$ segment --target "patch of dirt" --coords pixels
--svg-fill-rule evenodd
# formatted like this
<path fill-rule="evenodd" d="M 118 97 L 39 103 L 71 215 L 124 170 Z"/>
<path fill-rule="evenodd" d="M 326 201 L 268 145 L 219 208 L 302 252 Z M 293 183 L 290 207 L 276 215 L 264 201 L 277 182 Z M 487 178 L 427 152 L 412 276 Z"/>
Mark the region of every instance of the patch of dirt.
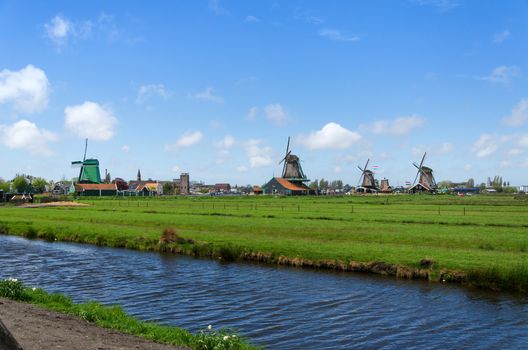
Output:
<path fill-rule="evenodd" d="M 88 204 L 75 202 L 59 201 L 57 202 L 44 203 L 32 204 L 30 203 L 19 206 L 19 207 L 24 208 L 30 208 L 51 207 L 82 207 L 89 206 Z"/>
<path fill-rule="evenodd" d="M 47 310 L 31 304 L 21 303 L 6 299 L 0 297 L 0 318 L 24 350 L 46 350 L 50 349 L 75 350 L 93 349 L 102 350 L 148 349 L 153 350 L 190 350 L 186 348 L 160 344 L 138 337 L 121 333 L 117 331 L 98 327 L 74 316 Z"/>

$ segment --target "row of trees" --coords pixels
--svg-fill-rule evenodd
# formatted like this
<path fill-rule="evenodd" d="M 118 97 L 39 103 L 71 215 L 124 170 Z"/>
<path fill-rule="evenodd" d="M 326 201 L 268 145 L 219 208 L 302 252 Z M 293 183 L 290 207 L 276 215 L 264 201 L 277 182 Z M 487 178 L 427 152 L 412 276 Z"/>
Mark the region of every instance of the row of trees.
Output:
<path fill-rule="evenodd" d="M 46 191 L 48 186 L 52 186 L 52 183 L 43 178 L 39 177 L 34 177 L 20 174 L 10 181 L 5 180 L 0 178 L 0 190 L 3 190 L 5 192 L 9 192 L 14 191 L 18 193 L 42 193 Z"/>
<path fill-rule="evenodd" d="M 351 186 L 347 184 L 344 184 L 342 180 L 336 180 L 328 181 L 323 178 L 319 180 L 317 179 L 316 179 L 309 184 L 309 187 L 313 189 L 320 190 L 350 190 Z"/>
<path fill-rule="evenodd" d="M 462 187 L 471 188 L 478 187 L 482 190 L 489 188 L 494 188 L 497 192 L 506 193 L 514 193 L 518 190 L 514 187 L 511 187 L 509 181 L 503 181 L 502 176 L 497 175 L 492 180 L 488 177 L 488 183 L 482 183 L 477 186 L 473 178 L 469 178 L 466 182 L 456 183 L 448 180 L 439 182 L 438 185 L 439 188 L 447 188 Z"/>

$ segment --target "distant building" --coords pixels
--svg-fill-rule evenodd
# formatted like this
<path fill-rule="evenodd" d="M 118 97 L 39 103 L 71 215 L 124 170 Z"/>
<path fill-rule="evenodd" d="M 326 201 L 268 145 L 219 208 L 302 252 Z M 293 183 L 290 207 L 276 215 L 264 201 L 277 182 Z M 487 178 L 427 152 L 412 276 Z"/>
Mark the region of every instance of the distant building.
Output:
<path fill-rule="evenodd" d="M 79 183 L 72 183 L 71 187 L 70 192 L 75 194 L 79 196 L 117 196 L 117 188 L 116 184 L 101 184 Z"/>
<path fill-rule="evenodd" d="M 519 192 L 522 192 L 527 193 L 528 191 L 528 185 L 521 185 L 523 186 L 518 186 L 518 188 L 517 188 Z"/>
<path fill-rule="evenodd" d="M 128 185 L 128 190 L 124 191 L 123 196 L 154 196 L 163 194 L 163 188 L 162 184 L 156 181 L 150 180 L 148 181 L 130 181 Z"/>
<path fill-rule="evenodd" d="M 54 183 L 52 188 L 51 191 L 53 195 L 65 195 L 69 193 L 71 185 L 71 182 L 69 181 L 61 181 Z"/>
<path fill-rule="evenodd" d="M 473 187 L 469 188 L 463 187 L 456 187 L 451 189 L 451 192 L 455 194 L 461 195 L 470 194 L 476 194 L 480 193 L 481 189 L 478 187 Z"/>
<path fill-rule="evenodd" d="M 252 187 L 252 191 L 251 193 L 255 195 L 259 195 L 263 194 L 263 191 L 261 187 L 256 185 Z"/>
<path fill-rule="evenodd" d="M 269 182 L 262 186 L 263 193 L 266 194 L 289 195 L 305 195 L 312 194 L 314 191 L 302 183 L 294 183 L 287 180 L 283 178 L 273 177 Z"/>
<path fill-rule="evenodd" d="M 181 173 L 180 178 L 180 184 L 179 182 L 180 190 L 180 194 L 183 195 L 189 195 L 190 193 L 190 188 L 189 173 Z"/>
<path fill-rule="evenodd" d="M 216 183 L 213 187 L 213 191 L 219 193 L 228 193 L 231 191 L 231 187 L 229 183 Z"/>

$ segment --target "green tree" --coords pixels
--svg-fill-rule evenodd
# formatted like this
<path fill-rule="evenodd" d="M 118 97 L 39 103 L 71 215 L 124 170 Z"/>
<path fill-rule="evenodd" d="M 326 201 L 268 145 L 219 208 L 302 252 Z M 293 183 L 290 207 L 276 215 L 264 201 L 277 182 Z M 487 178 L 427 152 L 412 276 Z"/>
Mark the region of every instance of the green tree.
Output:
<path fill-rule="evenodd" d="M 36 178 L 34 178 L 32 182 L 32 185 L 36 193 L 42 193 L 46 191 L 46 187 L 48 184 L 47 180 L 43 179 L 45 178 L 38 177 Z"/>
<path fill-rule="evenodd" d="M 21 175 L 18 175 L 13 179 L 12 183 L 15 189 L 18 193 L 23 193 L 27 191 L 28 189 L 29 184 L 25 176 Z"/>
<path fill-rule="evenodd" d="M 0 190 L 3 190 L 5 192 L 9 192 L 9 188 L 11 187 L 10 183 L 1 178 L 0 179 Z"/>
<path fill-rule="evenodd" d="M 466 183 L 466 187 L 469 188 L 473 188 L 475 185 L 474 179 L 473 178 L 469 178 L 467 182 Z"/>
<path fill-rule="evenodd" d="M 167 182 L 163 184 L 163 192 L 165 195 L 169 195 L 174 194 L 174 187 L 172 183 L 168 182 Z"/>
<path fill-rule="evenodd" d="M 319 183 L 318 179 L 316 179 L 310 183 L 309 186 L 312 189 L 318 189 Z"/>

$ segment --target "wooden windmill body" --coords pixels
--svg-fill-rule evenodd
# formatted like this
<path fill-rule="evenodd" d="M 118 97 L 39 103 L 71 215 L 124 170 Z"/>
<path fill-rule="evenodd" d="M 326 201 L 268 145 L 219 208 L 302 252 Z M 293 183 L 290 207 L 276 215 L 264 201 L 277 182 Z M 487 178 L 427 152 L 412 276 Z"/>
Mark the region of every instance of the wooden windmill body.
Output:
<path fill-rule="evenodd" d="M 435 180 L 433 173 L 433 169 L 429 167 L 423 165 L 426 156 L 425 152 L 419 165 L 412 163 L 417 169 L 417 173 L 414 180 L 413 185 L 408 191 L 412 193 L 423 192 L 435 193 L 437 191 L 438 187 Z"/>
<path fill-rule="evenodd" d="M 364 167 L 362 169 L 359 165 L 358 168 L 362 173 L 359 181 L 357 189 L 356 187 L 356 192 L 371 193 L 379 191 L 378 184 L 374 176 L 374 172 L 368 169 L 367 169 L 370 159 L 368 159 Z"/>

